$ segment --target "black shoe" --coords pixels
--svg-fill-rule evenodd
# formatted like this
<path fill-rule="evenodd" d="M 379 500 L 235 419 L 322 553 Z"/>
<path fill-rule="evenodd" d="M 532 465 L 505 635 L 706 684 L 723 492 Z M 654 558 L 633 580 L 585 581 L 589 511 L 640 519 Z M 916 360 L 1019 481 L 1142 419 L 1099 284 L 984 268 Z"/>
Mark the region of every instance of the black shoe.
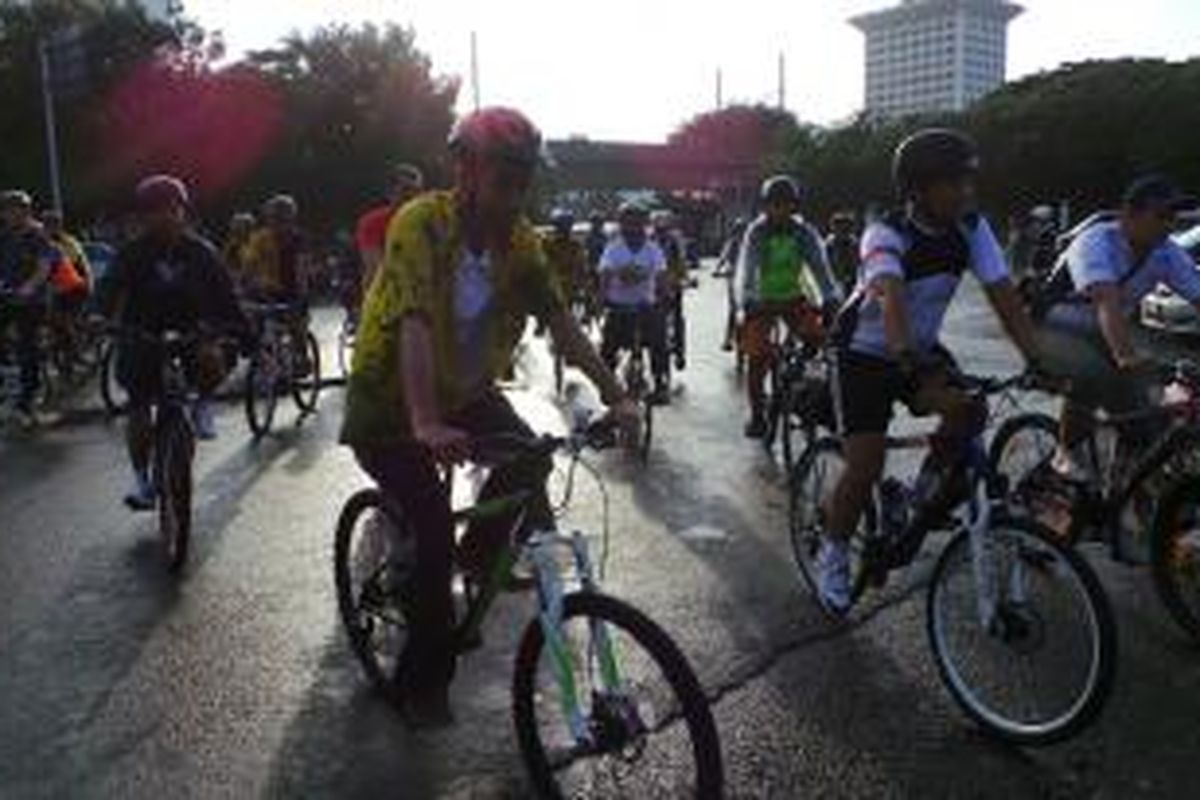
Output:
<path fill-rule="evenodd" d="M 648 398 L 649 403 L 654 406 L 665 406 L 670 404 L 670 390 L 665 386 L 660 385 L 652 392 Z"/>
<path fill-rule="evenodd" d="M 415 730 L 438 730 L 452 726 L 455 722 L 448 698 L 448 687 L 437 688 L 409 689 L 405 691 L 401 709 L 402 716 L 409 727 Z"/>
<path fill-rule="evenodd" d="M 768 426 L 765 418 L 761 415 L 755 414 L 746 425 L 744 430 L 746 438 L 751 439 L 761 439 L 765 437 L 768 431 Z"/>
<path fill-rule="evenodd" d="M 686 356 L 682 353 L 680 353 L 675 355 L 675 368 L 677 372 L 682 372 L 686 370 Z"/>

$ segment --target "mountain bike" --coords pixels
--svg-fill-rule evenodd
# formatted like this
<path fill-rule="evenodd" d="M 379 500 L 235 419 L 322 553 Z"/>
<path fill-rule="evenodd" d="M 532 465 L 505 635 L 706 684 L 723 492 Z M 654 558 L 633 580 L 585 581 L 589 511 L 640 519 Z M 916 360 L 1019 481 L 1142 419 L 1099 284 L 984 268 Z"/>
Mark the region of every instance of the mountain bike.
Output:
<path fill-rule="evenodd" d="M 247 304 L 246 313 L 257 322 L 258 335 L 251 359 L 245 387 L 245 410 L 248 423 L 255 440 L 260 439 L 270 433 L 280 393 L 290 393 L 298 408 L 302 419 L 315 412 L 321 388 L 320 349 L 315 336 L 306 330 L 301 341 L 296 341 L 295 320 L 303 311 L 288 303 Z"/>
<path fill-rule="evenodd" d="M 456 567 L 456 595 L 460 609 L 454 637 L 459 655 L 479 645 L 481 625 L 517 563 L 529 566 L 535 578 L 537 607 L 517 649 L 512 686 L 513 718 L 522 759 L 535 790 L 544 797 L 578 796 L 649 797 L 664 790 L 671 796 L 716 798 L 722 795 L 723 771 L 719 739 L 707 700 L 689 663 L 668 635 L 642 612 L 599 591 L 608 549 L 607 496 L 604 492 L 603 548 L 598 570 L 584 534 L 545 530 L 520 539 L 532 492 L 496 499 L 455 513 L 456 526 L 517 514 L 506 545 L 487 576 L 478 582 Z M 392 686 L 403 657 L 411 605 L 409 585 L 415 570 L 416 541 L 402 511 L 375 490 L 366 490 L 352 497 L 340 514 L 335 543 L 335 577 L 341 617 L 354 651 L 369 679 L 380 687 Z M 564 504 L 568 505 L 578 466 L 583 466 L 604 489 L 597 472 L 581 459 L 586 450 L 604 448 L 612 441 L 611 428 L 583 427 L 569 436 L 527 440 L 510 436 L 489 437 L 475 443 L 478 461 L 494 465 L 520 459 L 544 459 L 560 452 L 569 457 Z"/>
<path fill-rule="evenodd" d="M 1074 479 L 1059 474 L 1052 463 L 1059 443 L 1059 422 L 1047 414 L 1030 413 L 1011 418 L 998 431 L 989 450 L 992 469 L 1008 478 L 1013 502 L 1056 531 L 1062 542 L 1072 547 L 1090 538 L 1105 542 L 1114 561 L 1136 566 L 1149 560 L 1157 593 L 1171 616 L 1186 633 L 1200 641 L 1200 490 L 1200 369 L 1186 361 L 1163 366 L 1161 378 L 1171 396 L 1164 404 L 1134 413 L 1095 419 L 1091 435 L 1074 449 L 1086 458 L 1087 479 Z M 1123 435 L 1133 425 L 1157 427 L 1161 430 L 1148 446 L 1136 447 Z M 1144 546 L 1136 553 L 1139 539 Z"/>
<path fill-rule="evenodd" d="M 992 735 L 1022 745 L 1046 745 L 1075 735 L 1097 718 L 1112 690 L 1116 659 L 1116 635 L 1111 608 L 1090 566 L 1073 550 L 1058 543 L 1051 532 L 1033 520 L 1008 512 L 1006 480 L 991 469 L 981 439 L 970 445 L 964 471 L 964 500 L 943 520 L 931 524 L 921 509 L 918 488 L 892 477 L 880 481 L 851 541 L 852 595 L 856 607 L 871 591 L 884 587 L 890 574 L 914 563 L 929 533 L 944 530 L 953 534 L 940 553 L 927 588 L 926 629 L 939 674 L 952 697 L 967 716 Z M 817 591 L 817 555 L 824 529 L 823 504 L 844 469 L 841 441 L 836 436 L 814 440 L 798 460 L 791 482 L 790 525 L 792 547 L 800 572 L 814 595 Z M 966 379 L 973 392 L 982 399 L 1028 384 L 1025 377 L 1006 380 Z M 930 435 L 889 438 L 891 451 L 929 449 Z"/>
<path fill-rule="evenodd" d="M 654 408 L 654 393 L 648 372 L 644 331 L 646 314 L 656 313 L 652 310 L 632 309 L 632 310 L 610 307 L 607 312 L 610 315 L 627 315 L 632 316 L 633 343 L 627 349 L 615 372 L 620 378 L 628 397 L 642 407 L 642 437 L 638 451 L 642 463 L 648 462 L 653 436 Z"/>

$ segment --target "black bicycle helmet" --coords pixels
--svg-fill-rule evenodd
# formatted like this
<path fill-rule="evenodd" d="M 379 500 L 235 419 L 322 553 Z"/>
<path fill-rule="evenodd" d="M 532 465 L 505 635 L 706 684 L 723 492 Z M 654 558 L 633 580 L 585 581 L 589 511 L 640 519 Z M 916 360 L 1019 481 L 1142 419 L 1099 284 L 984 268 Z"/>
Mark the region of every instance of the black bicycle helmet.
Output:
<path fill-rule="evenodd" d="M 893 181 L 898 192 L 906 198 L 938 181 L 956 179 L 977 173 L 980 168 L 980 155 L 975 141 L 965 134 L 955 130 L 940 128 L 932 128 L 919 131 L 906 139 L 896 148 L 893 161 Z"/>
<path fill-rule="evenodd" d="M 760 197 L 763 204 L 781 201 L 785 201 L 795 205 L 799 204 L 801 197 L 801 190 L 797 181 L 788 175 L 780 174 L 766 179 L 761 186 Z"/>
<path fill-rule="evenodd" d="M 570 210 L 563 208 L 555 208 L 550 215 L 550 223 L 555 229 L 569 231 L 574 227 L 575 221 L 575 216 Z"/>
<path fill-rule="evenodd" d="M 299 205 L 293 196 L 286 194 L 278 194 L 267 200 L 263 206 L 263 216 L 267 222 L 288 223 L 295 221 L 299 214 Z"/>

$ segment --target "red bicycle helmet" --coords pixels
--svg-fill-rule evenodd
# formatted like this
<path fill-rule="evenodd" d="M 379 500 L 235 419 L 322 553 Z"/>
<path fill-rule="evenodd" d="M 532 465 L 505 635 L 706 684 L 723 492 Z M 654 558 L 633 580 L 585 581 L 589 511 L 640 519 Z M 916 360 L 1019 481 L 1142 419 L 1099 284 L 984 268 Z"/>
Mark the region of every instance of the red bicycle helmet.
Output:
<path fill-rule="evenodd" d="M 541 157 L 542 135 L 536 126 L 522 113 L 514 109 L 503 107 L 491 107 L 469 114 L 458 121 L 450 133 L 448 145 L 452 153 L 458 157 L 470 155 L 483 159 L 498 160 L 533 166 L 537 164 Z"/>

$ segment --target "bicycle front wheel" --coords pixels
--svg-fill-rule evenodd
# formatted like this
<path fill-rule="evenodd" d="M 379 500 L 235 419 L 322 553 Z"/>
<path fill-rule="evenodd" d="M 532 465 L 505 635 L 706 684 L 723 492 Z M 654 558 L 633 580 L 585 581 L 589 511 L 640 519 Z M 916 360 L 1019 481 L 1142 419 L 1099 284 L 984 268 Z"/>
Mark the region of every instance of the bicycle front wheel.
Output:
<path fill-rule="evenodd" d="M 117 375 L 117 346 L 110 340 L 103 347 L 100 359 L 99 383 L 102 401 L 109 416 L 114 417 L 124 413 L 128 405 L 128 396 L 118 380 Z"/>
<path fill-rule="evenodd" d="M 312 333 L 308 333 L 305 338 L 305 347 L 303 365 L 306 369 L 302 371 L 298 370 L 298 374 L 293 378 L 292 391 L 294 401 L 302 414 L 313 414 L 316 410 L 321 388 L 321 369 L 319 344 Z"/>
<path fill-rule="evenodd" d="M 255 439 L 259 439 L 270 432 L 278 400 L 279 382 L 279 367 L 276 353 L 272 350 L 261 349 L 252 356 L 246 380 L 245 395 L 245 408 L 248 424 Z"/>
<path fill-rule="evenodd" d="M 1051 533 L 1031 520 L 1001 517 L 992 520 L 984 552 L 976 564 L 970 535 L 965 531 L 954 538 L 941 555 L 928 589 L 927 628 L 940 676 L 957 703 L 973 721 L 997 737 L 1021 745 L 1047 745 L 1076 735 L 1096 718 L 1111 693 L 1116 661 L 1116 636 L 1111 607 L 1092 570 L 1075 551 L 1056 544 Z"/>
<path fill-rule="evenodd" d="M 159 432 L 156 443 L 159 526 L 168 571 L 178 573 L 186 562 L 189 549 L 192 518 L 192 463 L 194 452 L 194 441 L 189 424 L 184 418 L 181 409 L 164 410 L 166 417 L 159 424 Z"/>
<path fill-rule="evenodd" d="M 604 595 L 577 593 L 565 597 L 561 633 L 562 648 L 548 646 L 541 623 L 535 619 L 526 630 L 519 647 L 513 685 L 514 720 L 522 756 L 535 790 L 542 797 L 680 797 L 717 798 L 722 795 L 723 769 L 719 740 L 708 702 L 688 662 L 671 639 L 655 623 L 629 605 Z M 568 722 L 573 715 L 586 732 L 588 741 L 580 743 Z"/>
<path fill-rule="evenodd" d="M 1152 556 L 1153 578 L 1159 597 L 1177 624 L 1192 637 L 1200 641 L 1200 479 L 1190 476 L 1166 494 L 1159 507 L 1152 534 Z"/>

